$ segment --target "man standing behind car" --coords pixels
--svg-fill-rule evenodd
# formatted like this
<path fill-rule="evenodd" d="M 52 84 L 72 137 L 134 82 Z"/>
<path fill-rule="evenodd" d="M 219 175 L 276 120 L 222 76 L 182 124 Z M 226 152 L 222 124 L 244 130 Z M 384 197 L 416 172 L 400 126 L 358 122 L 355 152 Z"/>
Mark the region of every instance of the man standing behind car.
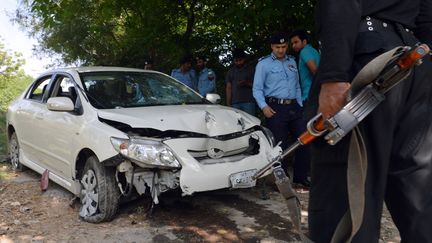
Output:
<path fill-rule="evenodd" d="M 243 49 L 237 48 L 233 50 L 233 62 L 234 64 L 229 70 L 226 77 L 226 102 L 227 106 L 231 106 L 238 109 L 242 110 L 254 116 L 256 115 L 256 106 L 255 101 L 252 94 L 252 88 L 255 69 L 254 66 L 246 64 L 246 55 Z"/>
<path fill-rule="evenodd" d="M 317 71 L 319 64 L 320 60 L 320 56 L 317 50 L 312 47 L 309 43 L 309 40 L 307 32 L 303 30 L 296 30 L 291 34 L 290 38 L 292 47 L 295 52 L 299 54 L 299 70 L 300 80 L 302 91 L 302 99 L 304 103 L 308 99 L 313 79 Z"/>
<path fill-rule="evenodd" d="M 215 74 L 213 70 L 206 67 L 207 61 L 206 57 L 204 56 L 199 56 L 196 60 L 196 65 L 198 76 L 198 92 L 204 97 L 209 93 L 214 93 L 216 89 L 216 78 Z"/>
<path fill-rule="evenodd" d="M 303 113 L 301 91 L 296 63 L 294 57 L 286 55 L 288 44 L 288 36 L 284 33 L 277 33 L 272 36 L 270 40 L 272 52 L 271 54 L 260 59 L 256 67 L 253 86 L 253 95 L 266 118 L 266 124 L 275 136 L 276 142 L 282 141 L 281 148 L 285 150 L 288 146 L 289 132 L 294 137 L 299 137 L 306 127 L 303 121 Z M 300 147 L 295 154 L 294 173 L 293 182 L 303 187 L 308 188 L 310 184 L 307 179 L 308 157 L 307 151 Z M 285 161 L 282 166 L 287 170 L 287 165 Z"/>
<path fill-rule="evenodd" d="M 189 87 L 195 90 L 197 89 L 197 84 L 195 71 L 192 68 L 192 56 L 188 55 L 185 55 L 180 61 L 180 67 L 177 69 L 173 69 L 171 73 L 171 76 Z"/>

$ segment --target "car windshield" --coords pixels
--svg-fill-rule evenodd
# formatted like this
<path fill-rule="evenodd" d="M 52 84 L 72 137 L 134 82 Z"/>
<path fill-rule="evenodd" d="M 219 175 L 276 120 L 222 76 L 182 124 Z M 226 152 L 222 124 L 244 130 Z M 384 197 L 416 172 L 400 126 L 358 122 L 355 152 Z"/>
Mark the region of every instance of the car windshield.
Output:
<path fill-rule="evenodd" d="M 81 73 L 80 76 L 87 95 L 91 104 L 95 107 L 101 109 L 107 109 L 133 107 L 165 105 L 196 104 L 201 104 L 208 103 L 207 101 L 192 91 L 184 85 L 173 79 L 164 75 L 157 73 L 133 72 L 117 71 L 105 72 L 89 72 Z"/>

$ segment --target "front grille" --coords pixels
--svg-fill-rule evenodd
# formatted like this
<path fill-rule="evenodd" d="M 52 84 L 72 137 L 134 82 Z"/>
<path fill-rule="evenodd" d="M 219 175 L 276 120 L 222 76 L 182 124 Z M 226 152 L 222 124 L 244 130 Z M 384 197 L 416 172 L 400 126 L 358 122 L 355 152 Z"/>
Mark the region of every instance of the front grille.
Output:
<path fill-rule="evenodd" d="M 260 147 L 259 142 L 259 138 L 255 136 L 249 136 L 249 145 L 245 147 L 234 149 L 235 150 L 224 151 L 222 156 L 219 158 L 213 158 L 209 156 L 209 152 L 206 150 L 188 150 L 189 154 L 196 159 L 199 163 L 204 164 L 232 163 L 239 161 L 247 157 L 258 154 Z"/>

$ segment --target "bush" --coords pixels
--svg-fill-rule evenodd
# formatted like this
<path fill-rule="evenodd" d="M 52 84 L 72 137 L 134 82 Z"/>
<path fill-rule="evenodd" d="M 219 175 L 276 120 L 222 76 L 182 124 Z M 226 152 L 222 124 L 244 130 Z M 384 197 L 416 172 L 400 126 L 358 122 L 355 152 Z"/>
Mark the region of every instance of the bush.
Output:
<path fill-rule="evenodd" d="M 6 112 L 8 105 L 18 96 L 19 96 L 32 80 L 32 77 L 29 76 L 22 73 L 19 73 L 17 76 L 13 77 L 8 81 L 6 86 L 4 88 L 0 89 L 0 112 Z"/>

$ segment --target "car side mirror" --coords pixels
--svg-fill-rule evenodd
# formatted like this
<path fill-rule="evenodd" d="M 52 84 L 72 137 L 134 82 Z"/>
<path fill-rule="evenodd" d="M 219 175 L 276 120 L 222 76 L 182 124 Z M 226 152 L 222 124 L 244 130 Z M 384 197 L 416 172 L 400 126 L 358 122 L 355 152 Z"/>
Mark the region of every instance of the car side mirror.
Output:
<path fill-rule="evenodd" d="M 219 104 L 221 100 L 221 99 L 220 95 L 213 93 L 209 93 L 206 95 L 206 99 L 212 103 L 215 104 Z"/>
<path fill-rule="evenodd" d="M 47 104 L 47 108 L 52 111 L 59 111 L 68 112 L 76 110 L 72 101 L 69 97 L 52 97 L 48 99 Z"/>

